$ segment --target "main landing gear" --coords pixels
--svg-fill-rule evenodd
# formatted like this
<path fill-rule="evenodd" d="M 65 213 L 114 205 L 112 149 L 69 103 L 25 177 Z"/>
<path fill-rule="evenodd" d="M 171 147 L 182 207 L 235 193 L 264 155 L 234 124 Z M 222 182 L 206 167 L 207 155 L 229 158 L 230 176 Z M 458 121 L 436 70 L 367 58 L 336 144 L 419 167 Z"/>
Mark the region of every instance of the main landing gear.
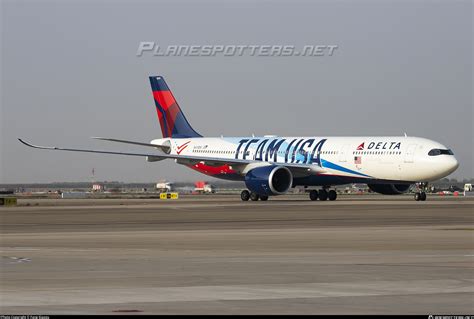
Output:
<path fill-rule="evenodd" d="M 337 192 L 334 190 L 328 190 L 324 188 L 319 190 L 312 190 L 309 192 L 309 196 L 312 201 L 318 200 L 324 201 L 328 200 L 333 201 L 337 199 Z M 252 192 L 250 192 L 247 190 L 243 190 L 241 193 L 241 200 L 244 201 L 256 201 L 260 200 L 263 201 L 267 201 L 270 197 L 266 195 L 260 195 L 256 193 Z"/>
<path fill-rule="evenodd" d="M 258 201 L 259 199 L 262 201 L 267 201 L 269 197 L 266 195 L 260 195 L 256 193 L 252 192 L 250 192 L 247 190 L 243 190 L 241 193 L 241 200 L 244 201 L 248 201 L 249 199 L 252 201 Z"/>
<path fill-rule="evenodd" d="M 250 198 L 250 192 L 247 190 L 243 190 L 241 193 L 241 200 L 244 201 L 248 201 Z"/>
<path fill-rule="evenodd" d="M 422 182 L 417 184 L 418 191 L 414 194 L 414 197 L 415 201 L 425 201 L 427 197 L 425 190 L 428 188 L 428 183 L 424 182 Z"/>
<path fill-rule="evenodd" d="M 312 190 L 309 192 L 309 196 L 310 200 L 314 201 L 320 199 L 318 200 L 324 201 L 330 199 L 328 200 L 333 201 L 337 199 L 337 192 L 334 190 L 328 190 L 324 188 L 320 190 Z"/>

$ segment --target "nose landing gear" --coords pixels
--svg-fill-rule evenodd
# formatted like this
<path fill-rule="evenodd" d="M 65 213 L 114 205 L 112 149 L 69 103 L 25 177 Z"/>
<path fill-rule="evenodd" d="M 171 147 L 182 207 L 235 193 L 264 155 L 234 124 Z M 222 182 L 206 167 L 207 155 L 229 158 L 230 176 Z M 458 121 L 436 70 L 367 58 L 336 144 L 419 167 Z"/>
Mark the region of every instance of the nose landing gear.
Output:
<path fill-rule="evenodd" d="M 424 182 L 422 182 L 417 184 L 418 191 L 414 194 L 414 197 L 415 201 L 425 201 L 427 197 L 425 190 L 428 188 L 428 183 Z"/>
<path fill-rule="evenodd" d="M 415 192 L 414 199 L 417 201 L 425 201 L 427 197 L 425 192 L 417 192 L 416 194 Z"/>

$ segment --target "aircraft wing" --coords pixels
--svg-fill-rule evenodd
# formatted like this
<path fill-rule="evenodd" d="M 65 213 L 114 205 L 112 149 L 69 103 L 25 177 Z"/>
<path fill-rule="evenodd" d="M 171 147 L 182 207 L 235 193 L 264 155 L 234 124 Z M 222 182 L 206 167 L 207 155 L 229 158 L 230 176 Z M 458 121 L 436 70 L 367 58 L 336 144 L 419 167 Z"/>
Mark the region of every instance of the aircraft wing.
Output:
<path fill-rule="evenodd" d="M 148 143 L 139 142 L 124 140 L 111 138 L 99 137 L 91 137 L 94 139 L 123 143 L 136 145 L 152 147 L 161 149 L 162 150 L 166 153 L 169 153 L 170 149 L 170 146 L 163 145 L 159 145 Z"/>
<path fill-rule="evenodd" d="M 80 152 L 121 155 L 146 157 L 148 161 L 152 162 L 167 159 L 174 159 L 179 163 L 192 165 L 202 163 L 210 166 L 233 165 L 231 166 L 259 163 L 253 160 L 231 159 L 183 155 L 169 154 L 161 152 L 151 153 L 137 153 L 113 151 L 67 148 L 34 145 L 20 138 L 17 138 L 20 142 L 29 147 L 40 149 Z M 294 175 L 299 176 L 312 175 L 310 174 L 325 172 L 323 168 L 317 165 L 311 164 L 283 163 L 275 163 L 275 165 L 279 165 L 287 167 Z M 158 145 L 135 142 L 130 143 L 139 145 L 144 144 L 146 146 L 156 146 Z M 113 139 L 105 139 L 109 141 Z M 121 142 L 123 140 L 116 140 Z M 129 143 L 129 141 L 125 141 L 124 142 Z M 274 164 L 269 162 L 268 164 Z"/>
<path fill-rule="evenodd" d="M 105 154 L 123 155 L 134 156 L 159 156 L 161 155 L 154 154 L 140 153 L 118 152 L 114 151 L 96 150 L 80 149 L 66 148 L 54 147 L 44 146 L 34 145 L 23 140 L 24 139 L 18 138 L 19 141 L 25 145 L 33 148 L 51 150 L 73 151 L 78 152 L 100 153 Z"/>

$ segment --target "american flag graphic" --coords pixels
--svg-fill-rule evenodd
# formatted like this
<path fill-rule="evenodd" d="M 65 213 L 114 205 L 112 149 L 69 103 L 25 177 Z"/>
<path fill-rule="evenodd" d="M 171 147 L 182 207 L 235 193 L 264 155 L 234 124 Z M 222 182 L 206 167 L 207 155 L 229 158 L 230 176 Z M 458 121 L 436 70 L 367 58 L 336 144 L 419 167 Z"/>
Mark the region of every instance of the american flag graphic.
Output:
<path fill-rule="evenodd" d="M 355 156 L 354 159 L 354 163 L 357 164 L 361 164 L 361 156 Z"/>

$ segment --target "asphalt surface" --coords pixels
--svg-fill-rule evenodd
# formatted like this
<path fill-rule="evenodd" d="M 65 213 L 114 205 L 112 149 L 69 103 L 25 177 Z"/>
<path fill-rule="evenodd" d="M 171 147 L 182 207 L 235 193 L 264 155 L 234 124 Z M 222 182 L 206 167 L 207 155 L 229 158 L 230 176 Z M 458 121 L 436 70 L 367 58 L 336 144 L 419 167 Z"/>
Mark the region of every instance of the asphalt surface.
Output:
<path fill-rule="evenodd" d="M 431 197 L 425 202 L 416 202 L 410 197 L 346 196 L 332 202 L 312 202 L 301 196 L 282 197 L 264 202 L 241 202 L 237 196 L 199 196 L 182 198 L 176 201 L 140 200 L 20 200 L 19 207 L 0 208 L 1 228 L 0 243 L 1 257 L 0 314 L 118 314 L 122 313 L 165 314 L 474 314 L 474 199 L 447 197 L 443 198 Z"/>

